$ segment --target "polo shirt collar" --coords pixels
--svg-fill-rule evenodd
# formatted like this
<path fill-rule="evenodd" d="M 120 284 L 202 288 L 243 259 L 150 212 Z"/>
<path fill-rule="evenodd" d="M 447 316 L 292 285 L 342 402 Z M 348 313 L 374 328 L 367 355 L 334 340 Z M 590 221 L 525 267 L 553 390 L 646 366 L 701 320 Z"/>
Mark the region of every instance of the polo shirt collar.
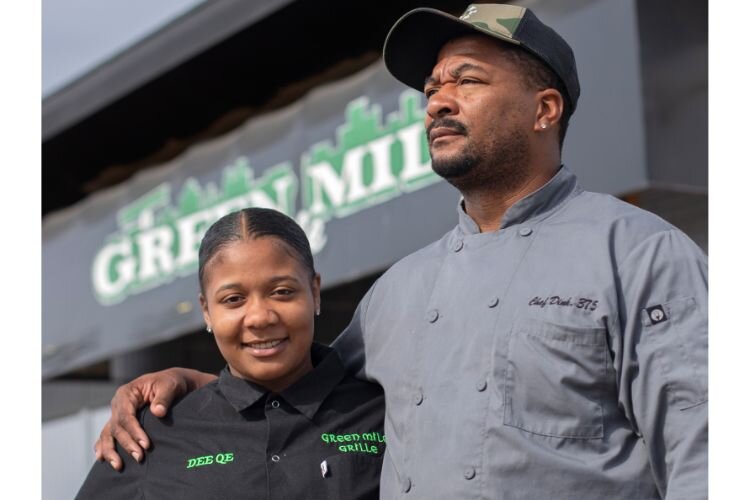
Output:
<path fill-rule="evenodd" d="M 504 214 L 500 229 L 522 223 L 548 212 L 559 205 L 575 191 L 579 190 L 576 176 L 566 166 L 562 165 L 551 179 L 541 187 L 515 203 Z M 463 197 L 458 205 L 459 219 L 459 227 L 464 234 L 476 234 L 480 232 L 477 223 L 464 211 Z"/>
<path fill-rule="evenodd" d="M 345 376 L 345 369 L 337 353 L 333 349 L 314 342 L 311 349 L 313 369 L 299 380 L 279 394 L 281 398 L 308 418 L 312 419 L 322 403 Z M 219 389 L 233 407 L 239 412 L 244 410 L 264 399 L 271 391 L 255 383 L 233 376 L 227 366 L 220 373 L 218 384 Z"/>

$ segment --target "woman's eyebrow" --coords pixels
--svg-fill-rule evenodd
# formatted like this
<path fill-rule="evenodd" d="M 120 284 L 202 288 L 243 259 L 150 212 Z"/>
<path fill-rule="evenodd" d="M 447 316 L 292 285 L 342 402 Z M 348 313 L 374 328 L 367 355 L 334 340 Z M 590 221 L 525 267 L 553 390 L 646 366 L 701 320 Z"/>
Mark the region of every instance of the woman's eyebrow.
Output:
<path fill-rule="evenodd" d="M 282 281 L 288 281 L 286 280 L 297 282 L 299 281 L 295 276 L 291 275 L 282 275 L 278 276 L 275 276 L 270 279 L 269 282 L 274 283 Z"/>

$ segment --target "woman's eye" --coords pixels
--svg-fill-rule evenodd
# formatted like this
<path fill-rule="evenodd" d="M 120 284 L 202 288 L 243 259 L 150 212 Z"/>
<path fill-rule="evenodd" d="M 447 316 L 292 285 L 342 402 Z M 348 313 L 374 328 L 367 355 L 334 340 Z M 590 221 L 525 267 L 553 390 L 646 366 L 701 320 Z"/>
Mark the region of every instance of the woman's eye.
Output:
<path fill-rule="evenodd" d="M 241 302 L 242 298 L 242 296 L 236 295 L 231 295 L 226 297 L 221 300 L 221 303 L 226 304 L 235 304 Z"/>

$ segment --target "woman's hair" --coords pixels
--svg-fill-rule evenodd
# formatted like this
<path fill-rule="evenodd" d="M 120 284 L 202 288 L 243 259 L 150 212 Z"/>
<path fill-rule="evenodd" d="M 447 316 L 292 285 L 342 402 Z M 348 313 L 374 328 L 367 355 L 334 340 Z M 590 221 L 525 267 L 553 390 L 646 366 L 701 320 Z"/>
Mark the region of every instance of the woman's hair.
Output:
<path fill-rule="evenodd" d="M 204 292 L 204 276 L 206 264 L 224 247 L 234 242 L 270 236 L 277 238 L 286 244 L 293 251 L 294 257 L 298 259 L 313 278 L 316 273 L 309 241 L 300 226 L 291 218 L 278 211 L 272 209 L 252 207 L 244 209 L 225 215 L 209 227 L 202 240 L 199 251 L 199 267 L 198 274 L 201 292 Z"/>

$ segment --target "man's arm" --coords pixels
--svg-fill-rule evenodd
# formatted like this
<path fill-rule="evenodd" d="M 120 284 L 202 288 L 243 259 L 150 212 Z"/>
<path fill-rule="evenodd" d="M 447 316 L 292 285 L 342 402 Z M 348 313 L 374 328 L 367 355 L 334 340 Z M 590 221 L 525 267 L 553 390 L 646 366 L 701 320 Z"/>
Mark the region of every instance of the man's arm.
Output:
<path fill-rule="evenodd" d="M 106 463 L 95 462 L 75 498 L 77 500 L 106 498 L 110 500 L 130 500 L 143 497 L 143 484 L 146 479 L 146 464 L 130 462 L 124 465 L 117 471 L 112 470 Z M 137 420 L 140 425 L 144 425 L 144 416 L 145 410 L 139 412 Z M 117 452 L 124 452 L 119 446 Z"/>
<path fill-rule="evenodd" d="M 100 461 L 106 460 L 115 470 L 120 470 L 124 464 L 115 446 L 115 439 L 120 447 L 139 462 L 143 459 L 145 451 L 150 445 L 149 439 L 136 417 L 136 411 L 150 402 L 150 410 L 155 416 L 163 417 L 174 400 L 214 380 L 217 376 L 193 370 L 181 368 L 172 368 L 143 375 L 118 388 L 111 402 L 112 415 L 102 430 L 95 446 L 96 459 Z"/>
<path fill-rule="evenodd" d="M 653 473 L 662 496 L 669 500 L 707 499 L 707 398 L 707 268 L 704 254 L 681 232 L 673 230 L 653 235 L 642 242 L 630 253 L 620 267 L 621 289 L 621 303 L 619 323 L 621 327 L 620 403 L 647 447 Z"/>

